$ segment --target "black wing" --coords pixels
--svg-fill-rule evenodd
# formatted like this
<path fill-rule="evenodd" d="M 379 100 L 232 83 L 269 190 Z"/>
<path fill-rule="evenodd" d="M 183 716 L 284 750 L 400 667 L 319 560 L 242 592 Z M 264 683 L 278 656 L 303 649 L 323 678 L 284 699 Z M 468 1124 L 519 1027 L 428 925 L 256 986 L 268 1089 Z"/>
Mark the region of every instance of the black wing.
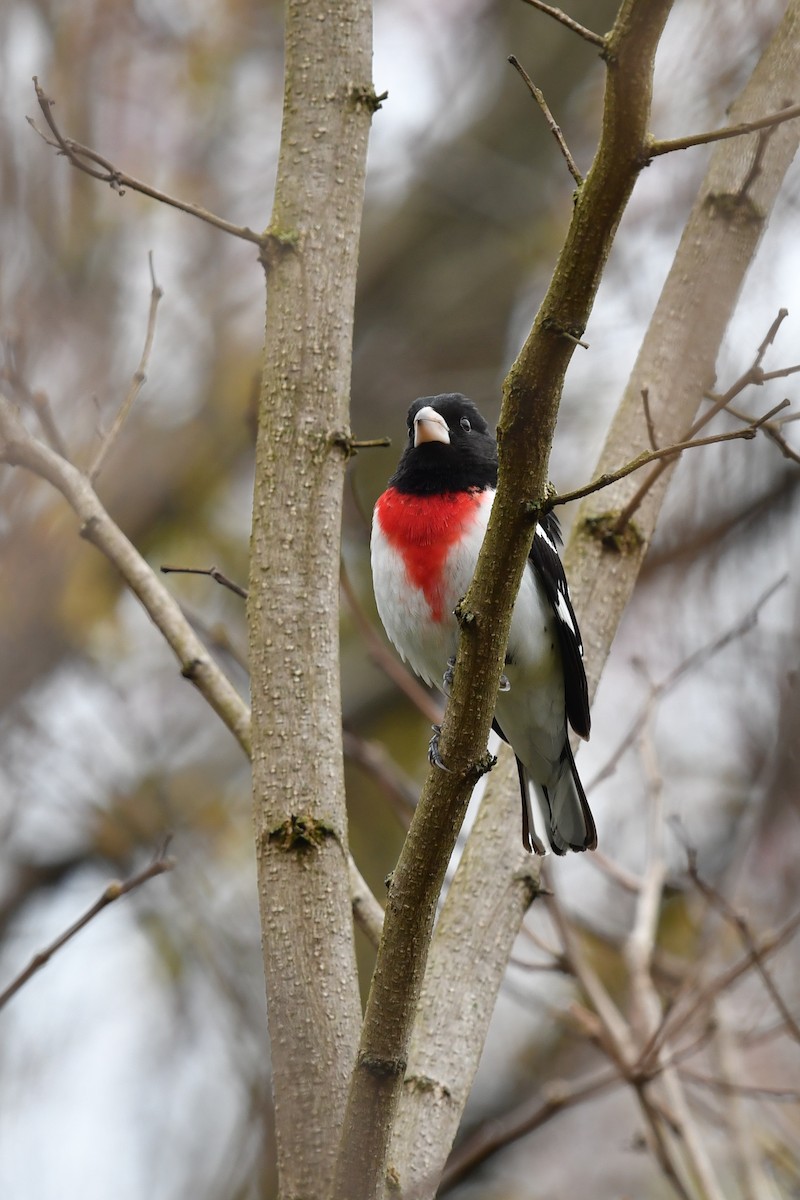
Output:
<path fill-rule="evenodd" d="M 569 723 L 580 737 L 588 738 L 590 730 L 590 717 L 587 682 L 583 660 L 583 648 L 579 628 L 569 595 L 567 581 L 557 548 L 562 540 L 558 518 L 551 511 L 537 525 L 530 553 L 529 560 L 541 581 L 555 613 L 564 670 L 566 709 Z"/>

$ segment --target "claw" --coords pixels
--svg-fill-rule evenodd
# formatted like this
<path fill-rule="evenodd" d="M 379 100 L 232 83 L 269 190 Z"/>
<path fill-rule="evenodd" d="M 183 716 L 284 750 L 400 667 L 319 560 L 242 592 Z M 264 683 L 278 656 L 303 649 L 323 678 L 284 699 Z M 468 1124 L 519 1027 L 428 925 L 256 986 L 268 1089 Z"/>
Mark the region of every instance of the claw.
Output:
<path fill-rule="evenodd" d="M 498 691 L 503 692 L 507 692 L 511 690 L 511 685 L 508 679 L 505 674 L 502 674 L 500 678 Z"/>
<path fill-rule="evenodd" d="M 444 771 L 449 772 L 449 771 L 440 755 L 438 746 L 441 726 L 437 725 L 432 725 L 433 735 L 429 743 L 428 755 L 430 764 L 435 766 Z"/>
<path fill-rule="evenodd" d="M 455 656 L 451 656 L 448 660 L 447 668 L 444 673 L 442 680 L 442 689 L 445 695 L 449 697 L 454 677 Z"/>

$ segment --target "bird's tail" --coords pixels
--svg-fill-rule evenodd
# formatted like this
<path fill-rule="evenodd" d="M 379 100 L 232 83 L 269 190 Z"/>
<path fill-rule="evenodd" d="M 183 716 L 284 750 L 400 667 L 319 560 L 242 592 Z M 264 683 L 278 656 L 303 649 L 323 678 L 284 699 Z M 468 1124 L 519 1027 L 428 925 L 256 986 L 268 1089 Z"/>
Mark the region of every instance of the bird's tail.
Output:
<path fill-rule="evenodd" d="M 577 851 L 596 848 L 597 836 L 594 821 L 567 741 L 562 752 L 554 778 L 548 786 L 535 783 L 522 763 L 517 759 L 522 797 L 522 829 L 523 845 L 530 851 L 544 855 L 550 848 L 556 855 L 563 855 L 570 849 Z"/>

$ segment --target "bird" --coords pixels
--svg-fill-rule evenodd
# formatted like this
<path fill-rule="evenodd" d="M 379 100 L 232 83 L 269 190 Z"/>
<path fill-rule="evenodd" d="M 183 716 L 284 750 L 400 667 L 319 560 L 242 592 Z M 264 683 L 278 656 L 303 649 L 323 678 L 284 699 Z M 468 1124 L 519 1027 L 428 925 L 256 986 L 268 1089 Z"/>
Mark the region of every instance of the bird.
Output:
<path fill-rule="evenodd" d="M 391 643 L 421 679 L 447 693 L 460 632 L 454 611 L 471 583 L 496 491 L 498 466 L 496 441 L 475 403 L 459 392 L 417 398 L 407 413 L 407 442 L 396 469 L 374 507 L 370 554 L 376 609 Z M 568 725 L 584 740 L 590 736 L 590 714 L 582 642 L 558 548 L 562 541 L 559 521 L 551 509 L 536 524 L 520 589 L 513 609 L 505 665 L 496 702 L 493 727 L 516 755 L 522 803 L 522 844 L 528 852 L 558 854 L 597 848 L 596 827 L 578 774 L 569 740 Z M 443 767 L 438 755 L 435 729 L 430 758 Z"/>

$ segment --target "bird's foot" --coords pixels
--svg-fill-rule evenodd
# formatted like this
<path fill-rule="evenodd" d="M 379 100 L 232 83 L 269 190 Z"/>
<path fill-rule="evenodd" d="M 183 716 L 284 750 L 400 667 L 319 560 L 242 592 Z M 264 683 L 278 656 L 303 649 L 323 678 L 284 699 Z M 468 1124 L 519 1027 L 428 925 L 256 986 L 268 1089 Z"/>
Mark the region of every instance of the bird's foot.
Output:
<path fill-rule="evenodd" d="M 502 674 L 500 678 L 498 691 L 502 692 L 506 692 L 510 691 L 511 687 L 510 682 L 505 674 Z"/>
<path fill-rule="evenodd" d="M 444 771 L 449 772 L 449 768 L 447 768 L 439 752 L 439 738 L 441 731 L 441 726 L 437 725 L 432 725 L 433 735 L 429 743 L 428 755 L 430 764 L 435 766 Z"/>
<path fill-rule="evenodd" d="M 442 689 L 445 695 L 449 697 L 454 678 L 455 656 L 453 656 L 448 659 L 447 667 L 442 678 Z"/>

